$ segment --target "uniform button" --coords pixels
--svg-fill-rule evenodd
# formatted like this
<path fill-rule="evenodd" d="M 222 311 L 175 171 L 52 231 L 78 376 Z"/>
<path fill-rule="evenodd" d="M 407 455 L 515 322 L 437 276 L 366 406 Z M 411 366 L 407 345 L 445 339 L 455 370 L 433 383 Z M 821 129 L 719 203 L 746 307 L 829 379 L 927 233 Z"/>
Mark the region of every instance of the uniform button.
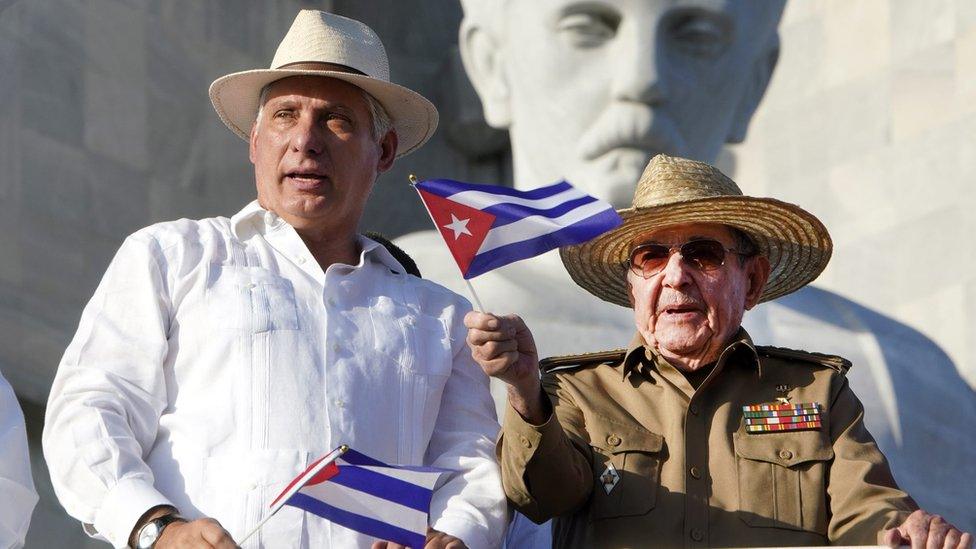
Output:
<path fill-rule="evenodd" d="M 304 264 L 306 261 L 305 257 L 301 256 L 298 256 L 296 259 L 298 264 Z"/>
<path fill-rule="evenodd" d="M 327 299 L 327 305 L 330 307 L 335 307 L 336 305 L 336 303 L 334 299 L 330 297 L 330 298 Z"/>
<path fill-rule="evenodd" d="M 616 447 L 620 445 L 622 441 L 620 437 L 615 434 L 610 434 L 606 440 L 607 444 L 613 447 Z"/>
<path fill-rule="evenodd" d="M 249 290 L 253 290 L 257 286 L 253 283 L 247 283 L 245 286 L 245 288 Z"/>
<path fill-rule="evenodd" d="M 692 415 L 696 415 L 696 417 L 699 413 L 699 408 L 697 404 L 691 404 L 689 407 L 689 411 Z"/>
<path fill-rule="evenodd" d="M 704 536 L 702 530 L 695 528 L 690 531 L 690 536 L 692 540 L 698 542 L 702 541 Z"/>
<path fill-rule="evenodd" d="M 780 450 L 778 454 L 781 459 L 785 460 L 789 460 L 793 458 L 793 454 L 791 451 L 787 450 Z"/>
<path fill-rule="evenodd" d="M 531 448 L 532 444 L 530 440 L 526 437 L 524 435 L 520 435 L 519 440 L 524 447 L 527 448 Z"/>
<path fill-rule="evenodd" d="M 345 402 L 341 399 L 336 399 L 335 398 L 334 403 L 337 408 L 344 408 L 345 406 Z"/>
<path fill-rule="evenodd" d="M 334 343 L 332 347 L 333 351 L 337 353 L 341 350 L 341 347 L 339 343 Z"/>
<path fill-rule="evenodd" d="M 690 467 L 690 475 L 695 479 L 700 479 L 701 477 L 701 471 L 697 466 L 694 466 Z"/>

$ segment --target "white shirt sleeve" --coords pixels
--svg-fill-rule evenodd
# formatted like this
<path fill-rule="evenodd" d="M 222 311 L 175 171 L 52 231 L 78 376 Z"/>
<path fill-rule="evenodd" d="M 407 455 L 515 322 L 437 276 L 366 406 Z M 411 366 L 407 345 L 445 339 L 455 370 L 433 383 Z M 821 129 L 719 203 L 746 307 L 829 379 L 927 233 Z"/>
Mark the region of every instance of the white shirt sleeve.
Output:
<path fill-rule="evenodd" d="M 500 468 L 494 454 L 495 442 L 499 429 L 488 387 L 488 378 L 474 361 L 465 342 L 467 332 L 462 323 L 467 307 L 456 316 L 451 335 L 454 354 L 453 368 L 444 390 L 440 409 L 432 437 L 428 446 L 426 464 L 460 471 L 433 493 L 431 505 L 431 528 L 461 539 L 471 549 L 495 548 L 501 546 L 508 520 L 506 500 L 502 486 Z"/>
<path fill-rule="evenodd" d="M 127 238 L 111 263 L 94 295 L 83 312 L 77 332 L 62 359 L 50 393 L 43 436 L 43 448 L 55 492 L 68 513 L 86 524 L 86 531 L 119 547 L 126 546 L 131 529 L 142 514 L 153 506 L 170 503 L 154 486 L 153 473 L 143 459 L 155 440 L 160 416 L 167 403 L 163 364 L 168 349 L 167 338 L 171 307 L 166 284 L 165 261 L 157 243 L 148 233 L 141 232 Z"/>
<path fill-rule="evenodd" d="M 0 500 L 0 549 L 5 549 L 23 546 L 28 529 L 31 515 L 38 499 L 32 479 L 24 418 L 13 389 L 0 374 Z"/>

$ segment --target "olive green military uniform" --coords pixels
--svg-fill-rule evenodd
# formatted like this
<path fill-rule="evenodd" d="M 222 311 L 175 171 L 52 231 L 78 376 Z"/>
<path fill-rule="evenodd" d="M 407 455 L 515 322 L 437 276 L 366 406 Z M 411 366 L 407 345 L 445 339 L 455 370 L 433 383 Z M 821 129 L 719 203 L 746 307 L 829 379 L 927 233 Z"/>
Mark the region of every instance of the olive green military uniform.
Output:
<path fill-rule="evenodd" d="M 838 357 L 754 346 L 745 331 L 740 331 L 697 390 L 671 365 L 645 348 L 639 335 L 628 351 L 584 356 L 550 363 L 543 376 L 543 386 L 553 405 L 554 417 L 540 427 L 529 424 L 509 407 L 498 447 L 505 491 L 518 510 L 537 522 L 553 517 L 554 547 L 681 547 L 852 544 L 877 544 L 879 531 L 900 524 L 917 505 L 896 486 L 886 461 L 863 424 L 863 407 L 849 388 L 845 373 L 850 364 Z M 794 404 L 820 404 L 820 428 L 757 433 L 747 432 L 743 406 L 777 401 L 779 396 Z"/>

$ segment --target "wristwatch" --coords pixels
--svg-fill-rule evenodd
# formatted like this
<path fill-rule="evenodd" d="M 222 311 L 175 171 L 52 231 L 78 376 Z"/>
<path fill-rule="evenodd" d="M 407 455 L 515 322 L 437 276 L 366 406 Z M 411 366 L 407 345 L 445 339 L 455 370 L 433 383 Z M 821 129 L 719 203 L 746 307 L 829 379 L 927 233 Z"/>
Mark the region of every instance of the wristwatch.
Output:
<path fill-rule="evenodd" d="M 135 549 L 152 549 L 166 527 L 173 522 L 185 522 L 187 520 L 175 513 L 171 513 L 154 519 L 145 524 L 139 531 L 137 538 L 137 544 Z"/>

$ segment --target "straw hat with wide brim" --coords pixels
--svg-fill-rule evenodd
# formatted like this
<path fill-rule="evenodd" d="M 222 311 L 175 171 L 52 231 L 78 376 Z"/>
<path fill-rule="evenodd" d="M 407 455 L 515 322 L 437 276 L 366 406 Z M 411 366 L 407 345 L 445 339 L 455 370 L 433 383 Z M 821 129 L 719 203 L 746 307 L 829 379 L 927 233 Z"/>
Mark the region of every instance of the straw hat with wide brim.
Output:
<path fill-rule="evenodd" d="M 563 263 L 576 283 L 594 295 L 606 301 L 627 307 L 631 307 L 626 284 L 629 253 L 636 240 L 659 228 L 685 223 L 714 223 L 738 228 L 750 236 L 770 262 L 772 271 L 759 301 L 768 301 L 795 291 L 815 279 L 827 265 L 832 251 L 832 242 L 824 225 L 812 214 L 795 205 L 773 199 L 744 196 L 736 184 L 717 169 L 705 163 L 662 155 L 653 158 L 639 180 L 632 207 L 618 211 L 624 221 L 620 226 L 584 244 L 562 248 L 560 252 Z"/>
<path fill-rule="evenodd" d="M 317 10 L 301 10 L 278 48 L 269 69 L 250 70 L 227 75 L 217 79 L 210 85 L 210 98 L 220 118 L 234 133 L 247 140 L 258 110 L 260 92 L 264 86 L 286 77 L 308 75 L 330 77 L 348 82 L 366 91 L 382 105 L 390 116 L 398 136 L 397 156 L 402 156 L 418 148 L 431 137 L 438 123 L 438 114 L 434 105 L 420 94 L 390 82 L 388 59 L 383 45 L 372 29 L 355 20 Z M 314 64 L 326 64 L 335 68 L 319 66 Z"/>

